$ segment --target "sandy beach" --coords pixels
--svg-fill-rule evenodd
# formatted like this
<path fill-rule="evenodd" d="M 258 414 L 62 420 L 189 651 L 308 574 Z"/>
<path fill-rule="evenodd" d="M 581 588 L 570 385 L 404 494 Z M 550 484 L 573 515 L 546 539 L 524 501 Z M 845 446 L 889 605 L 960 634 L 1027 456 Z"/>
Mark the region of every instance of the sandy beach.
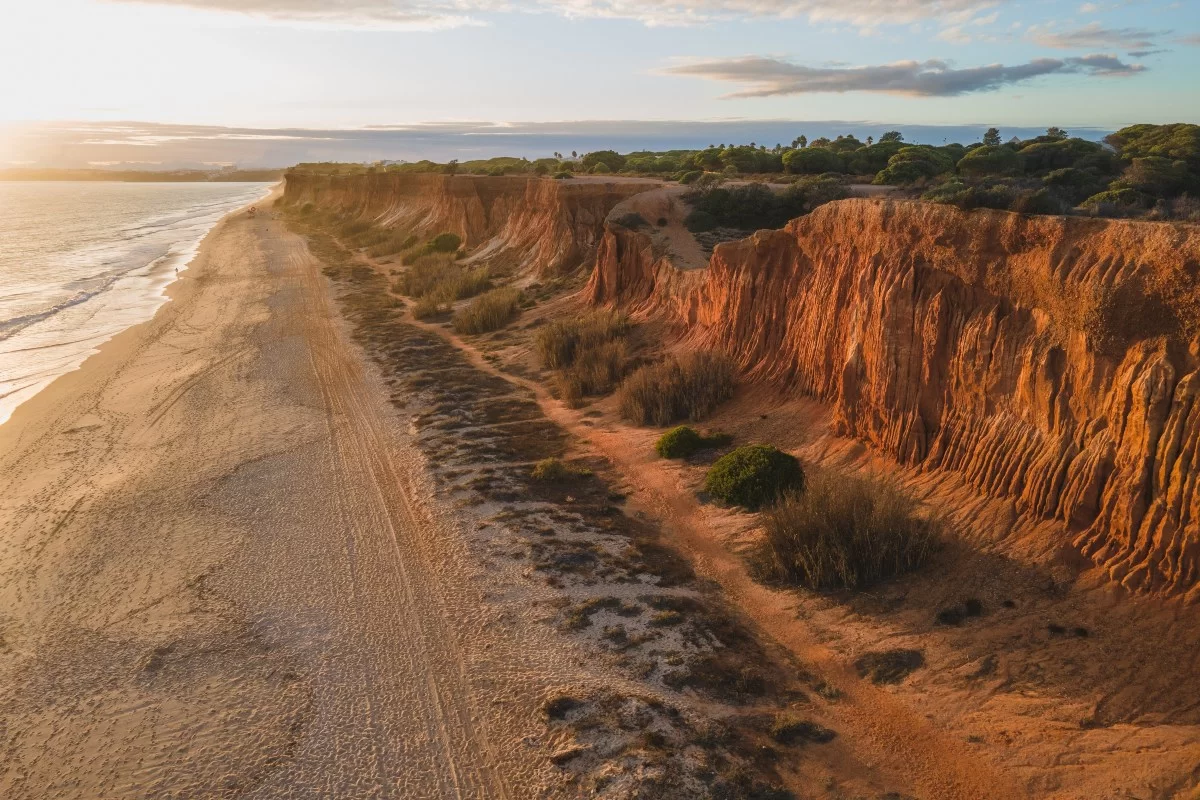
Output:
<path fill-rule="evenodd" d="M 360 361 L 331 308 L 328 287 L 300 239 L 271 217 L 235 214 L 218 224 L 155 318 L 114 338 L 96 355 L 25 405 L 0 432 L 0 794 L 7 798 L 196 797 L 528 797 L 547 765 L 522 740 L 534 718 L 505 705 L 530 709 L 561 661 L 516 619 L 500 624 L 481 597 L 480 570 L 444 530 L 450 524 L 423 502 L 428 495 L 384 390 Z"/>

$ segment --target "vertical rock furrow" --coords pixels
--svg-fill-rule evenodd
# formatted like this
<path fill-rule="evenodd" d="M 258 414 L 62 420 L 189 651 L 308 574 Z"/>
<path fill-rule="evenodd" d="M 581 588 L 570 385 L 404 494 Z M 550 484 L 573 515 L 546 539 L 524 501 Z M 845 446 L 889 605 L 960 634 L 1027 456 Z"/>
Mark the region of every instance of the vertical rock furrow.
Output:
<path fill-rule="evenodd" d="M 866 441 L 902 462 L 958 472 L 987 495 L 1012 497 L 1025 511 L 1064 522 L 1063 536 L 1132 589 L 1188 591 L 1200 575 L 1200 403 L 1200 339 L 1200 227 L 976 212 L 912 202 L 853 200 L 830 204 L 780 230 L 717 246 L 704 278 L 683 281 L 667 262 L 621 258 L 630 251 L 629 232 L 607 230 L 589 290 L 592 302 L 656 311 L 682 327 L 689 345 L 727 350 L 748 374 L 832 404 L 835 431 Z"/>

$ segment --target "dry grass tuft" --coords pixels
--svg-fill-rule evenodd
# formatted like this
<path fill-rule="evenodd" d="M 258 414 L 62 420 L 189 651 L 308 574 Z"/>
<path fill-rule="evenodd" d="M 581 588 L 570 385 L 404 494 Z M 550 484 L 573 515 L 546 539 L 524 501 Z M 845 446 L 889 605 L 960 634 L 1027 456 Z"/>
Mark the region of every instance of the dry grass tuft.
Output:
<path fill-rule="evenodd" d="M 473 296 L 491 287 L 489 271 L 486 267 L 467 269 L 457 262 L 452 254 L 428 254 L 416 259 L 397 280 L 393 288 L 399 293 L 416 299 L 436 292 L 447 302 Z"/>
<path fill-rule="evenodd" d="M 937 549 L 943 524 L 940 519 L 919 515 L 916 502 L 887 481 L 871 478 L 858 478 L 826 471 L 809 476 L 804 492 L 789 495 L 765 513 L 766 541 L 760 554 L 759 567 L 767 576 L 813 589 L 862 588 L 922 566 Z"/>
<path fill-rule="evenodd" d="M 630 359 L 628 346 L 624 338 L 630 329 L 629 319 L 622 314 L 611 312 L 596 312 L 580 319 L 553 322 L 540 329 L 536 338 L 536 348 L 544 367 L 558 371 L 553 382 L 560 398 L 573 408 L 582 405 L 585 397 L 604 395 L 611 391 L 624 375 Z"/>
<path fill-rule="evenodd" d="M 531 476 L 534 480 L 553 483 L 567 481 L 592 475 L 591 470 L 570 465 L 555 456 L 541 460 L 536 464 L 531 472 Z"/>
<path fill-rule="evenodd" d="M 619 391 L 619 406 L 622 417 L 638 425 L 666 426 L 681 420 L 699 421 L 709 414 L 732 395 L 736 381 L 736 371 L 733 361 L 723 354 L 714 352 L 696 352 L 643 367 L 632 374 L 622 384 Z"/>
<path fill-rule="evenodd" d="M 582 351 L 595 348 L 625 335 L 630 329 L 629 320 L 623 313 L 600 311 L 581 318 L 552 322 L 539 330 L 536 339 L 537 350 L 544 367 L 548 369 L 564 369 L 573 365 Z"/>
<path fill-rule="evenodd" d="M 480 334 L 496 330 L 503 327 L 519 313 L 522 296 L 521 291 L 511 287 L 501 287 L 489 291 L 480 296 L 469 305 L 454 316 L 453 325 L 456 332 L 466 334 Z"/>

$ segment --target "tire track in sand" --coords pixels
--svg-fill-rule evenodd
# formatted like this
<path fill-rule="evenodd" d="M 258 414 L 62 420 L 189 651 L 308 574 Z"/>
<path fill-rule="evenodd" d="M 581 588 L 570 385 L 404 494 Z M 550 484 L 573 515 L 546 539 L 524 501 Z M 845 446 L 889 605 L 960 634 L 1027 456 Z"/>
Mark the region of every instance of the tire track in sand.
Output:
<path fill-rule="evenodd" d="M 381 418 L 363 378 L 361 362 L 350 353 L 334 321 L 319 263 L 298 238 L 288 237 L 279 244 L 296 273 L 303 276 L 308 349 L 324 403 L 339 489 L 338 496 L 355 500 L 341 503 L 349 584 L 359 611 L 389 618 L 388 633 L 400 639 L 387 649 L 405 659 L 400 671 L 421 685 L 406 695 L 418 708 L 409 712 L 426 723 L 428 740 L 408 749 L 408 755 L 417 756 L 422 768 L 414 770 L 411 762 L 399 766 L 408 784 L 405 795 L 452 798 L 510 798 L 510 794 L 493 766 L 497 760 L 483 732 L 474 724 L 468 700 L 470 693 L 461 655 L 446 624 L 449 614 L 431 572 L 423 563 L 415 535 L 421 524 L 413 510 L 388 440 L 387 422 Z M 385 568 L 393 580 L 394 605 L 382 609 L 365 599 L 377 590 L 365 586 L 367 572 Z M 368 705 L 381 694 L 370 688 L 363 695 Z M 380 742 L 375 753 L 388 750 L 388 742 Z M 375 719 L 375 709 L 370 708 L 367 717 Z M 373 556 L 378 563 L 365 564 Z"/>

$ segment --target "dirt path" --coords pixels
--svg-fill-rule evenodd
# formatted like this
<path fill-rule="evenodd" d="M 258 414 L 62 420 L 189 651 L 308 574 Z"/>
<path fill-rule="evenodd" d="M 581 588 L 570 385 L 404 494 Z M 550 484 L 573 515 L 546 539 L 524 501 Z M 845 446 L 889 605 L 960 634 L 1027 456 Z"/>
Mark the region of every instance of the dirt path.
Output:
<path fill-rule="evenodd" d="M 684 491 L 651 455 L 653 432 L 643 432 L 645 441 L 631 447 L 630 430 L 612 427 L 610 419 L 596 416 L 595 409 L 571 410 L 552 397 L 544 385 L 515 376 L 492 365 L 475 347 L 438 324 L 413 322 L 444 337 L 466 353 L 474 366 L 533 390 L 546 416 L 570 432 L 583 450 L 591 450 L 611 461 L 628 482 L 630 511 L 640 513 L 660 525 L 670 540 L 683 547 L 700 574 L 717 582 L 727 595 L 756 625 L 823 677 L 843 697 L 839 703 L 828 705 L 821 721 L 839 732 L 837 760 L 844 775 L 892 787 L 903 786 L 920 797 L 935 797 L 941 800 L 1001 800 L 1028 797 L 1018 784 L 902 700 L 864 680 L 799 620 L 794 596 L 768 588 L 750 578 L 743 560 L 733 554 L 709 528 L 694 492 Z"/>
<path fill-rule="evenodd" d="M 500 627 L 477 585 L 484 568 L 469 561 L 421 496 L 421 480 L 387 399 L 342 333 L 316 262 L 281 223 L 262 216 L 224 221 L 155 319 L 118 337 L 83 367 L 25 406 L 0 431 L 0 796 L 9 798 L 260 797 L 508 798 L 530 796 L 545 777 L 545 758 L 520 742 L 530 733 L 525 716 L 496 712 L 496 703 L 525 701 L 547 671 L 530 674 L 538 644 L 517 624 Z"/>

